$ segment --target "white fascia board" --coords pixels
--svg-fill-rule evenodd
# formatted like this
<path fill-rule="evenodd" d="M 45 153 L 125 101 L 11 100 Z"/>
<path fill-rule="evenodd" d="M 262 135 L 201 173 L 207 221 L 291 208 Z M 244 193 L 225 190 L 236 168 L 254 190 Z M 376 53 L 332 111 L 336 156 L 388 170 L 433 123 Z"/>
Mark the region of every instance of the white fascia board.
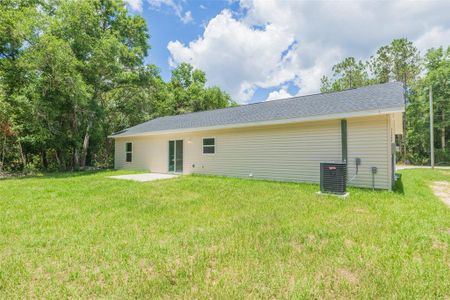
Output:
<path fill-rule="evenodd" d="M 123 135 L 111 135 L 107 138 L 124 138 L 144 136 L 149 136 L 167 134 L 180 133 L 195 132 L 216 130 L 252 127 L 270 125 L 278 125 L 313 121 L 317 121 L 339 119 L 355 117 L 359 117 L 381 115 L 402 112 L 406 111 L 404 107 L 394 107 L 396 108 L 380 109 L 337 114 L 313 116 L 300 118 L 282 119 L 278 120 L 255 122 L 233 124 L 203 127 L 179 129 L 155 131 L 135 134 Z"/>

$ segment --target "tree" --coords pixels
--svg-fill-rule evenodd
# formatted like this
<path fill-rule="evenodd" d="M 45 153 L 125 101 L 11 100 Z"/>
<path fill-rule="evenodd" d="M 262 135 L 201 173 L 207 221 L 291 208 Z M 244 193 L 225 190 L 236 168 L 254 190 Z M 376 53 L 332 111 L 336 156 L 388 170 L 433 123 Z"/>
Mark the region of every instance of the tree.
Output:
<path fill-rule="evenodd" d="M 50 24 L 50 31 L 60 38 L 68 41 L 75 56 L 81 61 L 80 70 L 84 81 L 92 91 L 87 108 L 77 121 L 75 130 L 82 130 L 84 134 L 79 162 L 81 167 L 85 166 L 88 153 L 91 131 L 102 125 L 95 121 L 102 116 L 104 108 L 104 98 L 107 93 L 123 84 L 124 73 L 133 72 L 141 65 L 149 47 L 147 46 L 148 35 L 145 21 L 139 16 L 132 16 L 128 14 L 122 1 L 87 0 L 83 1 L 68 0 L 62 1 L 55 13 L 55 17 Z M 74 157 L 78 157 L 78 147 L 74 147 Z"/>
<path fill-rule="evenodd" d="M 434 112 L 437 117 L 436 119 L 435 126 L 438 130 L 440 134 L 440 146 L 442 151 L 446 151 L 446 136 L 447 132 L 446 128 L 450 126 L 450 118 L 446 117 L 450 115 L 450 46 L 445 49 L 442 47 L 435 49 L 429 49 L 425 57 L 425 67 L 427 71 L 426 75 L 423 79 L 423 84 L 432 87 L 433 93 Z"/>
<path fill-rule="evenodd" d="M 377 52 L 376 56 L 372 57 L 369 64 L 376 82 L 383 83 L 391 81 L 399 81 L 403 83 L 407 92 L 409 92 L 411 87 L 417 79 L 420 72 L 420 62 L 421 60 L 419 52 L 412 42 L 404 38 L 399 39 L 395 39 L 388 45 L 381 47 Z M 403 115 L 403 139 L 407 139 L 407 130 L 408 126 L 406 112 Z M 406 158 L 407 148 L 407 143 L 401 140 L 402 158 Z"/>
<path fill-rule="evenodd" d="M 26 164 L 26 153 L 22 143 L 20 130 L 24 128 L 23 119 L 24 113 L 29 105 L 23 97 L 18 103 L 18 92 L 26 83 L 25 71 L 20 63 L 20 59 L 29 44 L 33 44 L 44 21 L 41 17 L 37 5 L 40 1 L 25 0 L 21 1 L 9 0 L 5 0 L 1 2 L 0 11 L 0 82 L 2 93 L 2 108 L 6 115 L 2 121 L 2 127 L 8 132 L 4 141 L 3 152 L 7 146 L 12 152 L 15 147 L 20 153 L 20 157 L 23 168 Z M 6 140 L 10 140 L 14 147 L 8 147 Z"/>
<path fill-rule="evenodd" d="M 340 91 L 360 87 L 368 84 L 368 76 L 366 64 L 361 61 L 357 61 L 354 57 L 347 57 L 341 62 L 333 66 L 332 70 L 333 72 L 333 78 L 332 82 L 328 77 L 325 76 L 321 78 L 322 83 L 321 92 Z"/>
<path fill-rule="evenodd" d="M 448 152 L 448 148 L 446 144 L 448 140 L 448 128 L 450 124 L 448 116 L 450 112 L 450 48 L 445 49 L 441 47 L 436 49 L 429 49 L 425 56 L 423 65 L 424 69 L 424 75 L 411 86 L 409 98 L 408 111 L 408 130 L 407 132 L 408 158 L 415 163 L 428 163 L 430 146 L 429 141 L 429 88 L 431 87 L 433 91 L 433 103 L 435 136 L 436 160 L 442 162 L 450 162 L 450 156 Z"/>
<path fill-rule="evenodd" d="M 89 86 L 85 83 L 79 70 L 80 63 L 76 58 L 68 43 L 53 35 L 43 34 L 38 40 L 36 44 L 28 48 L 21 60 L 27 72 L 28 83 L 24 87 L 20 94 L 30 102 L 30 106 L 32 118 L 28 117 L 26 123 L 32 125 L 32 129 L 28 130 L 28 137 L 27 144 L 41 152 L 41 160 L 44 168 L 47 168 L 47 148 L 57 149 L 57 156 L 60 165 L 63 154 L 59 149 L 69 147 L 72 151 L 72 165 L 78 168 L 79 162 L 78 149 L 80 145 L 79 141 L 81 137 L 78 124 L 84 110 L 88 109 L 87 102 L 92 93 Z"/>
<path fill-rule="evenodd" d="M 113 152 L 112 141 L 106 137 L 114 132 L 160 116 L 218 108 L 234 104 L 226 93 L 216 87 L 206 87 L 206 74 L 187 64 L 182 64 L 174 70 L 170 83 L 161 78 L 158 68 L 152 64 L 144 65 L 144 58 L 149 50 L 147 26 L 143 18 L 129 14 L 122 0 L 61 0 L 55 1 L 33 0 L 3 0 L 0 9 L 0 168 L 23 169 L 30 167 L 76 169 L 91 164 L 99 166 L 111 166 Z"/>
<path fill-rule="evenodd" d="M 371 57 L 369 61 L 370 70 L 374 76 L 375 81 L 379 83 L 383 83 L 391 81 L 398 81 L 403 82 L 405 86 L 409 86 L 415 82 L 420 72 L 420 64 L 421 60 L 419 52 L 412 42 L 404 38 L 399 39 L 395 39 L 388 45 L 383 46 L 378 49 L 376 55 Z"/>
<path fill-rule="evenodd" d="M 217 87 L 205 87 L 207 80 L 206 75 L 203 71 L 195 69 L 190 64 L 182 63 L 172 71 L 172 76 L 169 85 L 169 90 L 171 95 L 169 104 L 170 106 L 168 109 L 174 114 L 178 114 L 226 107 L 232 105 L 236 105 L 236 103 L 232 101 L 229 95 Z"/>
<path fill-rule="evenodd" d="M 370 58 L 367 62 L 357 61 L 350 56 L 332 67 L 333 75 L 331 79 L 326 76 L 322 77 L 321 82 L 321 92 L 336 91 L 358 87 L 375 83 L 384 83 L 392 81 L 398 81 L 403 82 L 407 93 L 412 93 L 412 87 L 417 80 L 421 70 L 420 64 L 421 60 L 420 53 L 410 40 L 403 38 L 399 39 L 395 39 L 388 45 L 383 46 L 378 49 L 375 55 Z M 407 138 L 408 132 L 407 113 L 403 113 L 403 139 L 401 142 L 402 156 L 403 160 L 407 155 L 407 144 L 404 140 Z"/>

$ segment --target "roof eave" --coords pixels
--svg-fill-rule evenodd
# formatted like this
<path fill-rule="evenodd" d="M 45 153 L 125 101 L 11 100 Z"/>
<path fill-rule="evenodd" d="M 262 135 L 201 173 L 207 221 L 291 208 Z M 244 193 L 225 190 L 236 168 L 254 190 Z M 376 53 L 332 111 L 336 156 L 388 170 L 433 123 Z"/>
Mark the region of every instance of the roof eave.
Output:
<path fill-rule="evenodd" d="M 175 129 L 168 130 L 152 131 L 134 134 L 129 134 L 111 135 L 107 138 L 125 138 L 132 137 L 149 136 L 166 134 L 179 133 L 194 132 L 227 129 L 261 126 L 272 125 L 277 125 L 315 121 L 338 119 L 354 117 L 359 117 L 379 115 L 401 112 L 405 111 L 405 106 L 399 106 L 390 108 L 361 111 L 346 113 L 313 116 L 307 117 L 286 119 L 267 121 L 243 123 L 224 125 L 191 128 Z"/>

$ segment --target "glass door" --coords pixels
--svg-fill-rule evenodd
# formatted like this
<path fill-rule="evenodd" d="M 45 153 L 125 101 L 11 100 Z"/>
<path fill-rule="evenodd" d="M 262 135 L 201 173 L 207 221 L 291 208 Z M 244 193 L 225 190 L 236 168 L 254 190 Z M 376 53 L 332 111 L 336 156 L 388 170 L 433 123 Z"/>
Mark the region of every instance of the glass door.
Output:
<path fill-rule="evenodd" d="M 174 172 L 175 170 L 175 141 L 169 141 L 169 151 L 168 157 L 169 161 L 168 164 L 169 166 L 168 171 L 170 172 Z"/>
<path fill-rule="evenodd" d="M 182 173 L 183 171 L 183 142 L 182 140 L 178 140 L 176 141 L 175 150 L 175 172 Z"/>
<path fill-rule="evenodd" d="M 181 140 L 171 140 L 173 141 L 169 141 L 169 145 L 168 158 L 169 159 L 168 166 L 168 170 L 169 172 L 173 172 L 182 173 L 183 171 L 183 141 Z"/>

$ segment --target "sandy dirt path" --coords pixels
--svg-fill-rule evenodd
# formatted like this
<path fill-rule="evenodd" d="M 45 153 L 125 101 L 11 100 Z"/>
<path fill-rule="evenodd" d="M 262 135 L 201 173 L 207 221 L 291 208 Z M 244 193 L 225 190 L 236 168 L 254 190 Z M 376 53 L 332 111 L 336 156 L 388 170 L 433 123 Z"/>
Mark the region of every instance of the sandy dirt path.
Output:
<path fill-rule="evenodd" d="M 450 208 L 450 183 L 446 181 L 437 181 L 432 183 L 432 189 L 435 195 L 438 197 Z"/>

